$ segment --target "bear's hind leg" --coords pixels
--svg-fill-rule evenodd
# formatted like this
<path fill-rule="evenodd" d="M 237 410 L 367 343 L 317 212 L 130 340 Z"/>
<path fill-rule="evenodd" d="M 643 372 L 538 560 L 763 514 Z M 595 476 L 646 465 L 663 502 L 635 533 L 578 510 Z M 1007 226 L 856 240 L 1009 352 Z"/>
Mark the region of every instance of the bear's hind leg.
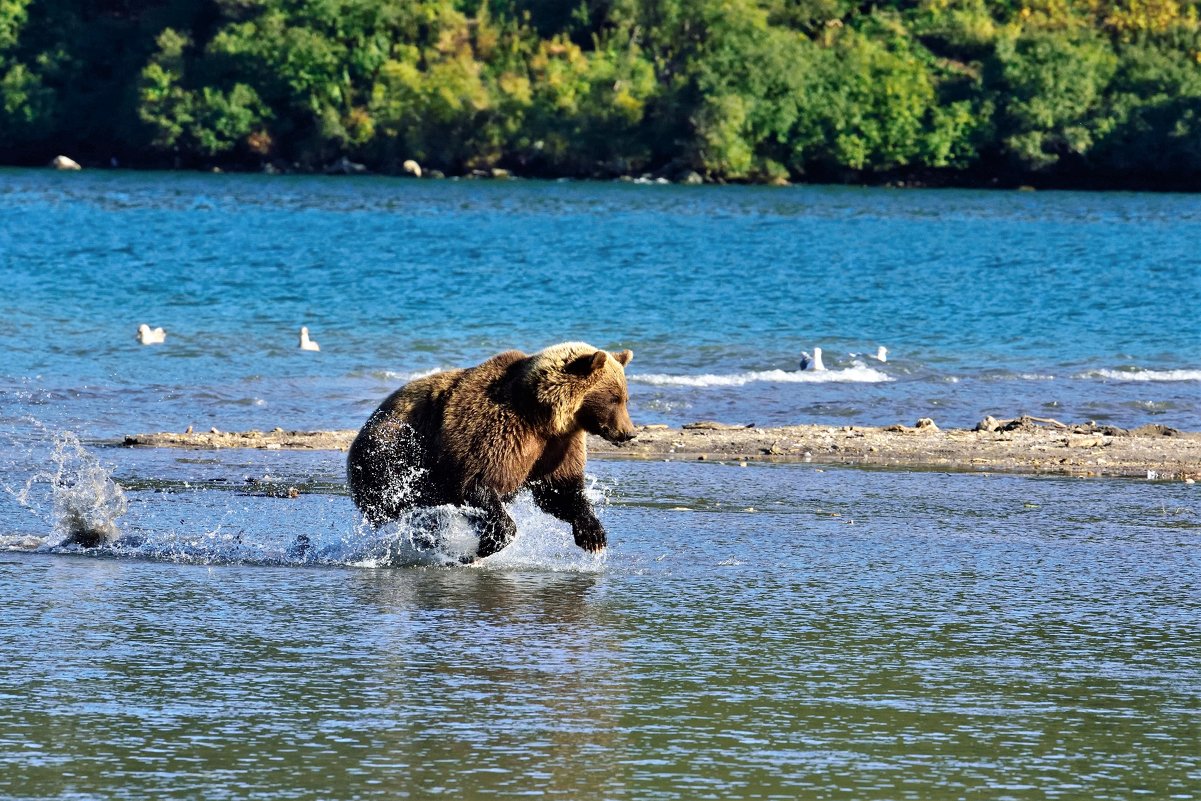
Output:
<path fill-rule="evenodd" d="M 467 498 L 468 504 L 479 509 L 482 513 L 476 520 L 480 538 L 477 554 L 479 559 L 485 558 L 500 551 L 512 542 L 517 532 L 515 523 L 504 507 L 502 499 L 495 490 L 485 487 L 477 487 Z"/>

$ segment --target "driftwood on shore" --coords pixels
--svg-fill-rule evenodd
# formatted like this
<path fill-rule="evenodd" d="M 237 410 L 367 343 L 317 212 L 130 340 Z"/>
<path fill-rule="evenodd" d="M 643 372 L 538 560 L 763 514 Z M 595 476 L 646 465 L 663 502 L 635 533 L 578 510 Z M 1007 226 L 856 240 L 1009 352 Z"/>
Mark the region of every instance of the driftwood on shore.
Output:
<path fill-rule="evenodd" d="M 924 420 L 917 426 L 876 427 L 804 425 L 769 428 L 702 422 L 679 427 L 641 426 L 637 439 L 622 448 L 595 437 L 589 437 L 589 453 L 594 458 L 656 459 L 672 461 L 699 460 L 738 464 L 758 461 L 881 466 L 894 469 L 935 469 L 1152 478 L 1194 481 L 1201 477 L 1201 432 L 1181 432 L 1161 426 L 1145 426 L 1130 431 L 1095 424 L 1071 425 L 1031 417 L 978 426 L 976 430 L 942 429 Z M 272 431 L 157 433 L 126 436 L 124 444 L 131 447 L 224 448 L 346 450 L 356 431 L 286 431 L 278 427 Z"/>

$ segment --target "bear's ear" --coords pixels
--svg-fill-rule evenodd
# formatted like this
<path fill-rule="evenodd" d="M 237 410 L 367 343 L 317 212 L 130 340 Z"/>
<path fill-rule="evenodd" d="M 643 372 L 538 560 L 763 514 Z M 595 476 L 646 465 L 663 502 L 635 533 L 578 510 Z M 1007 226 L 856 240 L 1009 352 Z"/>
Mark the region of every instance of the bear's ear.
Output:
<path fill-rule="evenodd" d="M 567 364 L 565 368 L 566 372 L 571 374 L 586 377 L 591 375 L 603 367 L 607 359 L 607 355 L 605 351 L 599 350 L 591 354 L 588 354 L 578 357 Z"/>
<path fill-rule="evenodd" d="M 631 350 L 626 349 L 617 354 L 613 354 L 616 361 L 624 367 L 629 364 L 632 359 L 633 355 Z"/>

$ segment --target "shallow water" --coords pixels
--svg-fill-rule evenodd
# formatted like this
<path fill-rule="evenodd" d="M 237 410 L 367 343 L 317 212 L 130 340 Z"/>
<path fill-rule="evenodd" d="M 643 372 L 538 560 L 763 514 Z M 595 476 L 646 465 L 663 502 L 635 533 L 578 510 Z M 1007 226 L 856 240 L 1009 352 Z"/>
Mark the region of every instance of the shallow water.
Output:
<path fill-rule="evenodd" d="M 1201 791 L 1201 556 L 1201 498 L 1185 484 L 713 464 L 594 462 L 612 548 L 599 560 L 573 549 L 567 529 L 518 502 L 518 546 L 472 568 L 304 566 L 285 551 L 302 532 L 324 547 L 354 540 L 350 501 L 334 487 L 341 468 L 337 454 L 188 453 L 105 450 L 130 503 L 121 531 L 135 545 L 86 554 L 19 551 L 0 552 L 0 592 L 6 600 L 0 640 L 0 795 L 19 798 L 330 798 L 547 795 L 581 798 L 923 798 L 980 794 L 990 798 L 1195 798 Z M 37 548 L 40 522 L 11 512 L 0 521 L 13 543 Z M 247 477 L 312 490 L 296 499 L 273 496 Z"/>
<path fill-rule="evenodd" d="M 463 568 L 474 534 L 456 510 L 438 510 L 375 532 L 356 523 L 338 453 L 130 450 L 103 445 L 131 431 L 356 427 L 385 394 L 413 375 L 570 337 L 637 351 L 629 376 L 635 421 L 904 422 L 929 414 L 943 425 L 969 425 L 988 412 L 1201 428 L 1199 202 L 1194 196 L 490 183 L 0 170 L 0 450 L 0 799 L 491 797 L 538 795 L 588 799 L 807 798 L 1201 798 L 1201 499 L 1194 484 L 718 464 L 592 461 L 592 490 L 612 546 L 599 558 L 574 548 L 567 528 L 517 499 L 518 541 L 494 558 Z M 89 552 L 60 542 L 78 527 L 109 531 L 115 543 Z M 142 349 L 132 340 L 138 322 L 168 327 L 167 345 Z M 824 347 L 827 373 L 796 373 L 799 351 Z M 299 353 L 293 337 L 307 323 L 323 351 Z M 893 351 L 885 364 L 869 358 L 879 343 Z"/>

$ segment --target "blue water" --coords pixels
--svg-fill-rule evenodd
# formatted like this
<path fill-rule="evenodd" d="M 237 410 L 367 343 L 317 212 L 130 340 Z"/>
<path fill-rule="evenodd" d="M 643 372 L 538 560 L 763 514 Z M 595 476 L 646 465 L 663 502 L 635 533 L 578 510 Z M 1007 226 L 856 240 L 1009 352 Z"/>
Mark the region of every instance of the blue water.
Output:
<path fill-rule="evenodd" d="M 635 422 L 893 423 L 931 416 L 941 425 L 971 426 L 982 417 L 1027 414 L 1128 426 L 1154 422 L 1196 430 L 1201 424 L 1201 200 L 1192 195 L 827 188 L 683 187 L 590 183 L 407 181 L 402 179 L 4 170 L 0 172 L 0 265 L 7 289 L 0 297 L 0 418 L 27 415 L 95 437 L 187 427 L 347 428 L 359 425 L 383 394 L 417 373 L 473 363 L 508 347 L 532 350 L 567 338 L 634 350 L 631 395 Z M 169 330 L 165 346 L 138 347 L 133 334 L 142 321 Z M 800 353 L 823 347 L 827 373 L 796 373 Z M 323 347 L 319 354 L 298 352 L 295 332 L 303 323 Z M 882 344 L 891 350 L 884 365 L 865 356 Z"/>
<path fill-rule="evenodd" d="M 550 796 L 578 799 L 691 799 L 1200 798 L 1201 501 L 1196 484 L 705 462 L 589 461 L 588 483 L 611 546 L 596 557 L 574 547 L 568 525 L 537 512 L 527 494 L 511 505 L 519 536 L 510 548 L 471 567 L 447 567 L 413 546 L 407 521 L 375 531 L 357 521 L 338 452 L 112 448 L 121 434 L 156 430 L 357 427 L 385 394 L 415 374 L 572 338 L 636 351 L 629 373 L 636 422 L 894 423 L 932 415 L 940 425 L 971 425 L 986 414 L 1201 428 L 1200 201 L 1192 196 L 470 182 L 0 170 L 0 754 L 0 799 L 329 799 Z M 79 519 L 112 533 L 115 543 L 88 553 L 61 542 Z M 439 510 L 443 545 L 470 548 L 471 530 L 453 510 Z M 164 346 L 140 347 L 133 336 L 139 322 L 168 328 Z M 826 373 L 796 373 L 799 353 L 824 348 Z M 322 344 L 319 354 L 296 349 L 301 324 Z"/>
<path fill-rule="evenodd" d="M 591 466 L 610 496 L 598 512 L 611 531 L 611 548 L 599 559 L 574 548 L 567 526 L 537 514 L 525 498 L 515 508 L 517 543 L 474 568 L 328 568 L 288 557 L 288 544 L 303 532 L 320 548 L 357 549 L 351 501 L 331 488 L 342 482 L 340 453 L 99 449 L 125 488 L 129 510 L 119 523 L 129 543 L 91 554 L 0 551 L 0 797 L 27 799 L 338 799 L 562 797 L 576 799 L 870 799 L 1197 799 L 1201 794 L 1198 715 L 1201 705 L 1201 495 L 1183 483 L 825 469 L 816 466 L 596 461 Z M 47 528 L 0 505 L 0 530 L 45 543 Z M 245 480 L 267 476 L 305 491 L 296 499 L 268 495 Z"/>

